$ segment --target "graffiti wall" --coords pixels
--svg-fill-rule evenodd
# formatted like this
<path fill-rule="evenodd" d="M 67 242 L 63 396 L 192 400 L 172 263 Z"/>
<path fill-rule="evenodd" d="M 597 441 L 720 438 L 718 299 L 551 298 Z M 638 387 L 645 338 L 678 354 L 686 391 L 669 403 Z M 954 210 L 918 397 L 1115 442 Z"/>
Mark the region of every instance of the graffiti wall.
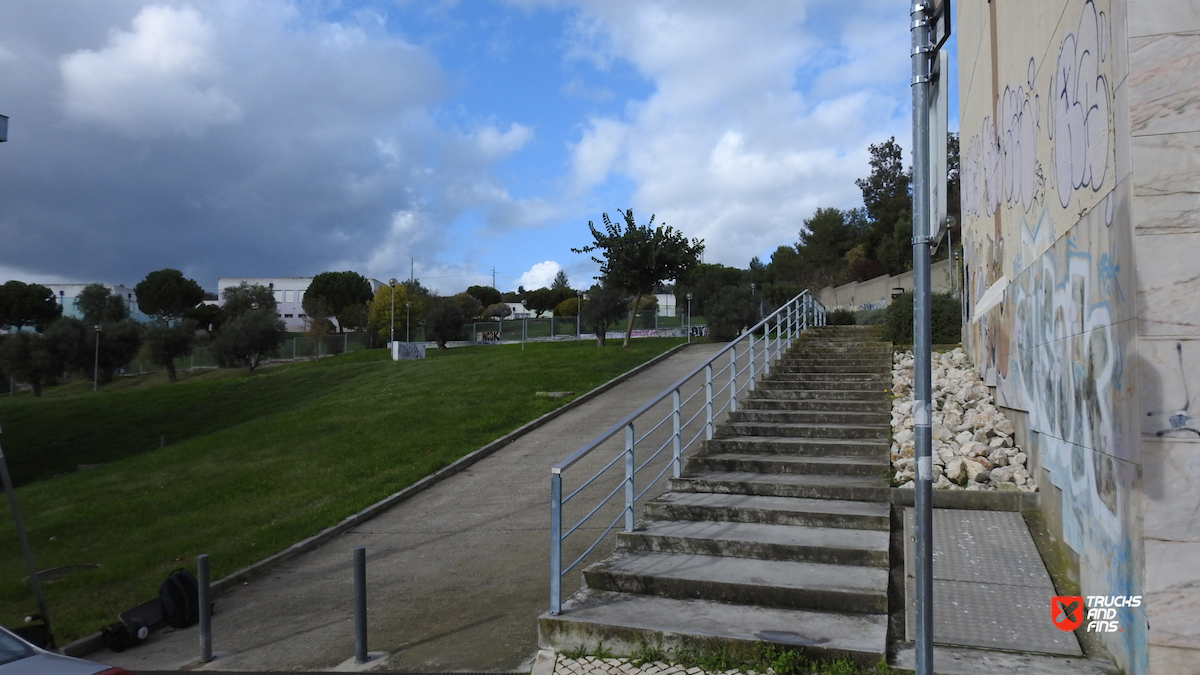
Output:
<path fill-rule="evenodd" d="M 1031 443 L 1053 489 L 1042 494 L 1044 499 L 1060 493 L 1063 539 L 1079 558 L 1082 590 L 1085 595 L 1143 595 L 1145 586 L 1141 502 L 1140 402 L 1137 373 L 1137 300 L 1133 237 L 1133 183 L 1119 150 L 1119 106 L 1124 104 L 1124 43 L 1114 37 L 1113 12 L 1124 18 L 1124 4 L 1116 0 L 1024 1 L 1016 3 L 959 3 L 960 45 L 981 45 L 977 50 L 960 48 L 961 165 L 967 304 L 971 308 L 964 338 L 976 365 L 1002 405 L 1028 412 Z M 1146 618 L 1142 608 L 1121 608 L 1123 632 L 1103 635 L 1106 647 L 1129 673 L 1147 671 Z"/>

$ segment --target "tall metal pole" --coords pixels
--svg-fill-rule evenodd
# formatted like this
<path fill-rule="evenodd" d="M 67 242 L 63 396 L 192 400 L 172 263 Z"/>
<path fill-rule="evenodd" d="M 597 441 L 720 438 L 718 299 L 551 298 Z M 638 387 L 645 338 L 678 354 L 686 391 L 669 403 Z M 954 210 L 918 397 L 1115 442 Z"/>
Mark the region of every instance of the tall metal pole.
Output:
<path fill-rule="evenodd" d="M 15 493 L 7 467 L 2 448 L 0 448 L 0 476 L 7 499 L 17 535 L 19 544 L 26 569 L 35 597 L 39 613 L 49 630 L 50 620 L 36 567 L 25 531 L 16 499 Z"/>
<path fill-rule="evenodd" d="M 930 0 L 914 0 L 910 10 L 912 117 L 914 162 L 913 167 L 913 239 L 914 300 L 913 317 L 914 341 L 915 447 L 917 471 L 915 485 L 916 583 L 916 675 L 933 675 L 932 518 L 931 401 L 930 269 L 931 234 L 937 233 L 937 226 L 930 223 L 929 174 L 929 138 L 930 58 L 933 48 L 930 40 L 929 23 L 933 8 Z"/>
<path fill-rule="evenodd" d="M 389 348 L 392 348 L 390 343 L 394 343 L 395 324 L 395 288 L 397 281 L 395 278 L 391 278 L 389 284 L 390 284 L 391 306 L 391 318 L 390 339 Z"/>
<path fill-rule="evenodd" d="M 201 654 L 200 660 L 203 664 L 213 661 L 211 622 L 211 592 L 209 558 L 207 554 L 201 554 L 197 558 L 199 621 L 199 634 Z"/>
<path fill-rule="evenodd" d="M 98 391 L 98 366 L 99 344 L 100 334 L 102 329 L 101 325 L 97 324 L 95 326 L 95 347 L 94 370 L 94 383 L 93 392 Z"/>

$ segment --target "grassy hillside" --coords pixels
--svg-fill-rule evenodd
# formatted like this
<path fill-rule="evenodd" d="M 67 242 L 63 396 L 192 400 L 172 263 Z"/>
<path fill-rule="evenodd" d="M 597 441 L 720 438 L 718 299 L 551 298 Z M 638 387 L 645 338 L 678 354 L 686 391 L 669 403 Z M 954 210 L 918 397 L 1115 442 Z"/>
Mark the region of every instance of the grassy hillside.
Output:
<path fill-rule="evenodd" d="M 75 639 L 115 620 L 117 612 L 152 597 L 171 568 L 193 566 L 196 554 L 210 553 L 214 580 L 280 550 L 331 525 L 567 401 L 534 396 L 540 390 L 584 392 L 679 343 L 678 339 L 645 339 L 624 350 L 615 345 L 598 350 L 592 342 L 545 343 L 482 347 L 430 352 L 426 360 L 392 363 L 380 349 L 247 373 L 243 371 L 200 371 L 171 386 L 160 375 L 123 378 L 97 393 L 81 385 L 52 390 L 40 399 L 23 396 L 0 399 L 1 444 L 19 487 L 17 494 L 39 569 L 82 564 L 100 564 L 43 585 L 59 642 Z M 0 518 L 0 624 L 13 625 L 34 608 L 10 517 Z M 103 465 L 80 471 L 79 464 Z"/>

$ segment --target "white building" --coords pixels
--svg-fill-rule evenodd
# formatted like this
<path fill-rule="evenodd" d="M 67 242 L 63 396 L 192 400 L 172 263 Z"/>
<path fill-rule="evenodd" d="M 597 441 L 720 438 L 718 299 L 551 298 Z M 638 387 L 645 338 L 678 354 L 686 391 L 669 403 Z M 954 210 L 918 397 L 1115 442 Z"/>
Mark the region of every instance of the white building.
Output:
<path fill-rule="evenodd" d="M 282 278 L 222 278 L 218 280 L 218 296 L 223 297 L 223 293 L 226 288 L 235 287 L 243 283 L 268 287 L 273 291 L 278 307 L 278 311 L 285 324 L 287 330 L 293 332 L 304 332 L 307 328 L 307 316 L 302 304 L 304 294 L 314 277 L 284 277 Z M 368 278 L 373 293 L 386 283 L 372 278 Z M 336 325 L 336 319 L 332 319 Z"/>

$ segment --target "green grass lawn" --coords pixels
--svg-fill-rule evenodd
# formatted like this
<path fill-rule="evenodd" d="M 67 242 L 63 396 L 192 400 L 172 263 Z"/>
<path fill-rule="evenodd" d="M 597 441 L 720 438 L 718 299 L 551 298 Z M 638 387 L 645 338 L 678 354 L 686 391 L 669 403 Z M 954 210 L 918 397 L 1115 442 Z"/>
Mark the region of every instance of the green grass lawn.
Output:
<path fill-rule="evenodd" d="M 643 339 L 622 350 L 617 343 L 598 350 L 593 341 L 507 345 L 429 351 L 426 360 L 392 363 L 381 349 L 249 372 L 233 370 L 192 371 L 173 386 L 160 374 L 121 378 L 94 394 L 88 381 L 50 389 L 38 400 L 27 395 L 0 399 L 3 449 L 18 487 L 18 500 L 39 570 L 84 563 L 101 565 L 42 584 L 58 641 L 63 644 L 115 621 L 116 613 L 155 596 L 159 584 L 174 567 L 194 567 L 196 554 L 209 553 L 214 580 L 306 538 L 570 400 L 534 396 L 542 390 L 584 392 L 680 343 L 680 339 Z M 15 625 L 35 608 L 8 514 L 0 522 L 0 624 Z M 79 464 L 103 464 L 81 471 Z"/>

